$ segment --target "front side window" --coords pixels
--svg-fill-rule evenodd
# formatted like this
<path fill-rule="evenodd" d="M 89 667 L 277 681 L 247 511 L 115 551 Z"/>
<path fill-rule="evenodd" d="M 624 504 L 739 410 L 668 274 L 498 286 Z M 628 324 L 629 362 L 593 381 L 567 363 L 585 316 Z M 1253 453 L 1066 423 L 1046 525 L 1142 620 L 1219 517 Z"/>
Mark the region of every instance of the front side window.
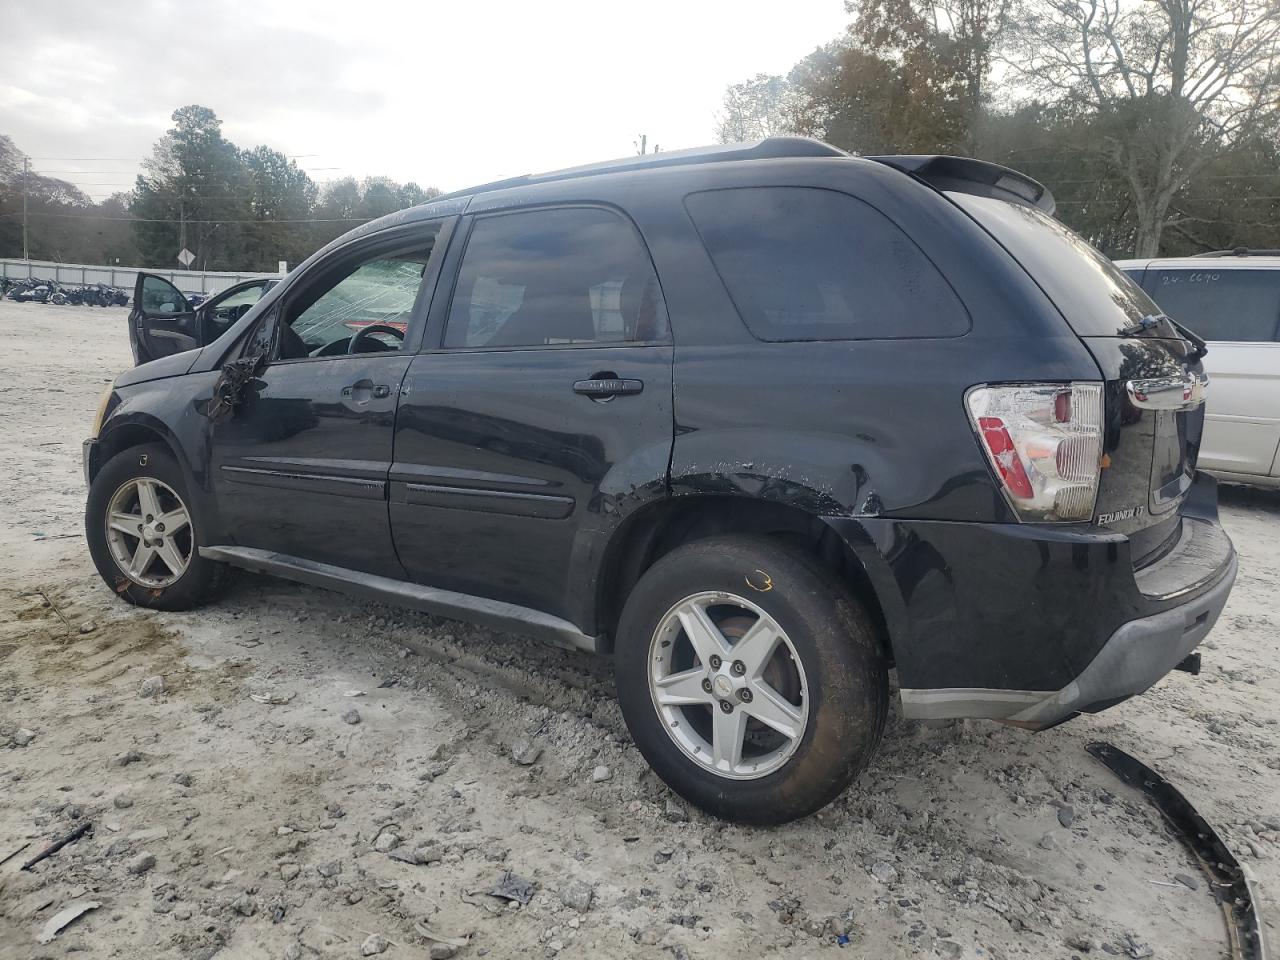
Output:
<path fill-rule="evenodd" d="M 1208 341 L 1268 342 L 1280 340 L 1280 270 L 1216 269 L 1209 262 L 1204 269 L 1150 269 L 1146 281 L 1147 288 L 1161 310 Z"/>
<path fill-rule="evenodd" d="M 482 218 L 475 221 L 462 261 L 446 327 L 446 348 L 502 348 L 657 341 L 667 339 L 666 310 L 648 253 L 633 226 L 616 213 L 598 208 L 568 208 L 528 211 Z"/>
<path fill-rule="evenodd" d="M 218 336 L 243 316 L 262 296 L 266 289 L 266 281 L 262 283 L 250 285 L 231 294 L 213 305 L 209 313 L 209 320 L 214 338 Z"/>
<path fill-rule="evenodd" d="M 746 325 L 758 339 L 769 341 L 838 340 L 960 336 L 969 330 L 968 312 L 934 265 L 901 229 L 873 207 L 846 194 L 822 189 L 794 187 L 751 187 L 699 192 L 686 197 L 686 207 L 716 268 Z"/>
<path fill-rule="evenodd" d="M 288 304 L 285 321 L 289 329 L 282 336 L 281 358 L 290 359 L 397 350 L 402 347 L 433 245 L 428 241 L 424 245 L 399 252 L 378 254 L 351 264 Z"/>
<path fill-rule="evenodd" d="M 189 307 L 184 297 L 173 284 L 157 276 L 146 275 L 142 277 L 141 298 L 141 306 L 148 314 L 156 316 L 172 316 L 187 312 Z"/>

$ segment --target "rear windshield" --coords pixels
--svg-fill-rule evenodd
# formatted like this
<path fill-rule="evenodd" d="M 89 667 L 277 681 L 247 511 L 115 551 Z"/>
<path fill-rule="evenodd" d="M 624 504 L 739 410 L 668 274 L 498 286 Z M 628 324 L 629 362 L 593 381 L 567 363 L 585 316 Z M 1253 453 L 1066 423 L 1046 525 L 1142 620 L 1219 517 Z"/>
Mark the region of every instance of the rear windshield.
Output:
<path fill-rule="evenodd" d="M 1207 268 L 1187 269 L 1149 269 L 1146 280 L 1147 288 L 1163 310 L 1171 317 L 1209 341 L 1267 342 L 1280 340 L 1280 270 L 1252 270 L 1232 268 L 1213 268 L 1210 263 Z"/>
<path fill-rule="evenodd" d="M 1161 313 L 1158 307 L 1134 281 L 1075 232 L 1038 209 L 991 198 L 948 192 L 947 196 L 968 213 L 994 237 L 1019 262 L 1056 305 L 1079 336 L 1118 336 L 1123 328 L 1143 318 Z"/>

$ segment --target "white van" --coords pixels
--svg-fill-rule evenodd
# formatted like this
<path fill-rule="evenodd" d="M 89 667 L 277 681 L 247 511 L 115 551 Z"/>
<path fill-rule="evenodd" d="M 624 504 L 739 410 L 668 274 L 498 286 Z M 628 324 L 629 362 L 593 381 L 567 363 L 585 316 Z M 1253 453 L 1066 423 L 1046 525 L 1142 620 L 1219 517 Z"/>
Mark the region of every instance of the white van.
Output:
<path fill-rule="evenodd" d="M 1225 480 L 1280 487 L 1280 250 L 1255 251 L 1240 249 L 1190 257 L 1117 261 L 1117 265 L 1137 281 L 1171 318 L 1200 335 L 1210 346 L 1203 363 L 1210 379 L 1199 467 Z"/>

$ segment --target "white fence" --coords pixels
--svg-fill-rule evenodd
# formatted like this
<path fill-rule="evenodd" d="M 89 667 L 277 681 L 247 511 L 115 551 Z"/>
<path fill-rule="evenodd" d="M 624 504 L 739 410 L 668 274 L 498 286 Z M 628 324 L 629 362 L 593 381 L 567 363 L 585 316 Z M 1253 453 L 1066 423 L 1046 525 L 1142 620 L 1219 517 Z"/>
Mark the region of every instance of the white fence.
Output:
<path fill-rule="evenodd" d="M 203 292 L 214 294 L 244 280 L 260 277 L 277 277 L 281 274 L 266 272 L 246 272 L 240 273 L 205 271 L 190 271 L 131 267 L 75 264 L 14 259 L 0 259 L 0 277 L 25 279 L 33 277 L 44 280 L 53 280 L 70 286 L 104 283 L 132 292 L 138 272 L 151 273 L 168 279 L 184 292 Z"/>

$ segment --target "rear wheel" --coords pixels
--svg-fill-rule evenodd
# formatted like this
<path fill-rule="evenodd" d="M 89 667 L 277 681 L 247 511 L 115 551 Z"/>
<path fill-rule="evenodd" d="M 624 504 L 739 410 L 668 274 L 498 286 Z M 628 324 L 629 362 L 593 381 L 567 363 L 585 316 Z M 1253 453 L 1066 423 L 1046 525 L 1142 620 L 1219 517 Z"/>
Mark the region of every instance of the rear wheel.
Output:
<path fill-rule="evenodd" d="M 636 743 L 650 764 L 676 792 L 716 816 L 758 824 L 782 823 L 811 813 L 833 800 L 867 763 L 878 745 L 887 712 L 887 675 L 875 633 L 860 606 L 832 573 L 803 551 L 763 536 L 711 538 L 678 548 L 649 569 L 629 597 L 619 625 L 615 669 L 620 704 Z"/>
<path fill-rule="evenodd" d="M 213 596 L 227 578 L 225 565 L 199 557 L 199 525 L 192 508 L 180 466 L 165 447 L 149 444 L 124 450 L 103 465 L 92 483 L 86 507 L 86 536 L 93 560 L 101 576 L 115 592 L 133 604 L 160 609 L 179 610 L 196 606 Z"/>

